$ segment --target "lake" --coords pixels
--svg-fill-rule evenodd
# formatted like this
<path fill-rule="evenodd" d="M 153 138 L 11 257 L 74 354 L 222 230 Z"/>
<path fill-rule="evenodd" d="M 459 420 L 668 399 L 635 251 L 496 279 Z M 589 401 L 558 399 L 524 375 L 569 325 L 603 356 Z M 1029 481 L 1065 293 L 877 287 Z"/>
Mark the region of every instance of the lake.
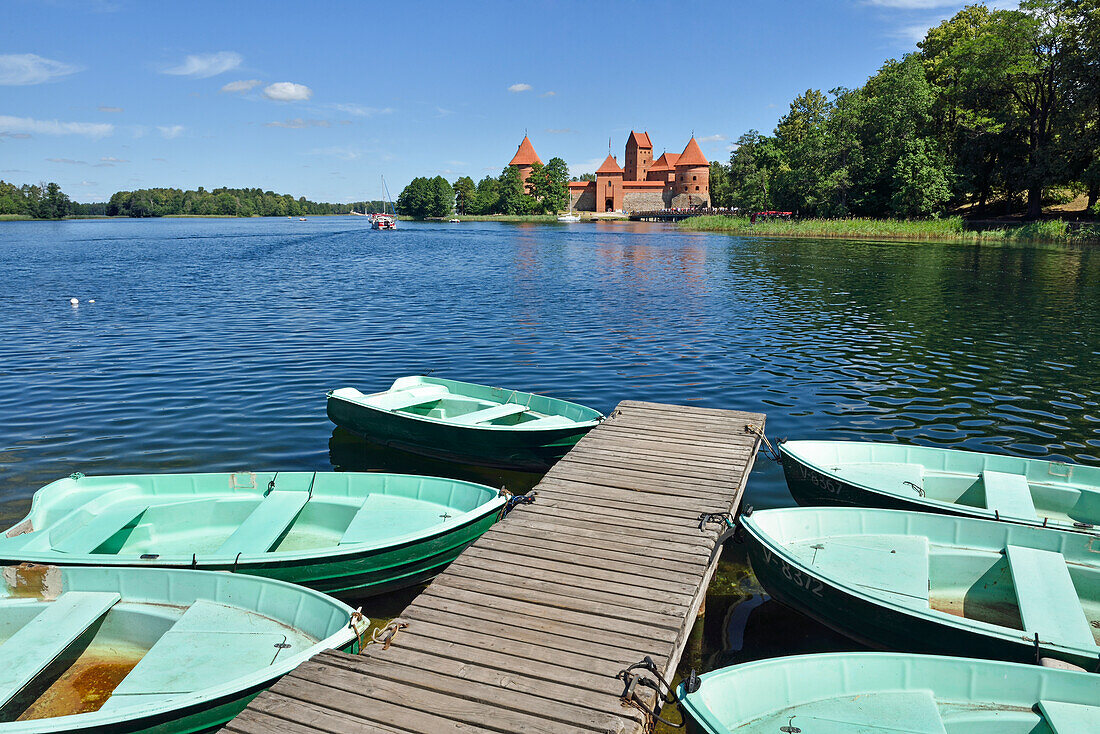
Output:
<path fill-rule="evenodd" d="M 398 375 L 425 373 L 546 393 L 609 412 L 623 398 L 767 412 L 769 436 L 902 441 L 1100 464 L 1100 254 L 1092 249 L 786 240 L 681 232 L 669 225 L 612 223 L 560 225 L 402 223 L 396 232 L 372 232 L 364 217 L 314 217 L 305 222 L 281 219 L 176 219 L 0 223 L 0 519 L 5 526 L 25 513 L 36 488 L 75 471 L 94 474 L 274 468 L 288 470 L 379 469 L 451 474 L 517 489 L 530 486 L 535 477 L 466 469 L 395 454 L 335 430 L 325 415 L 325 391 L 342 386 L 382 390 Z M 688 660 L 703 667 L 780 652 L 843 648 L 851 645 L 764 598 L 732 547 L 714 584 Z M 749 485 L 748 504 L 767 507 L 792 504 L 778 466 L 760 456 Z M 408 594 L 368 604 L 371 616 L 396 615 Z"/>

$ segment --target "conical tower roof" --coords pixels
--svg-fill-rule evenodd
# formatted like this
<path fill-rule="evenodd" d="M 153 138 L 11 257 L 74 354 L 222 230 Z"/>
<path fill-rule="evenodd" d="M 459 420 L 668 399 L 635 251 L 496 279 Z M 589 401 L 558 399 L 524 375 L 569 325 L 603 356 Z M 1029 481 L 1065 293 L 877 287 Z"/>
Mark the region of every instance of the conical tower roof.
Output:
<path fill-rule="evenodd" d="M 688 167 L 709 166 L 709 162 L 702 153 L 695 138 L 692 136 L 684 150 L 680 155 L 676 163 L 676 167 Z"/>
<path fill-rule="evenodd" d="M 605 160 L 597 170 L 596 173 L 614 174 L 615 173 L 622 174 L 623 170 L 619 165 L 613 156 L 609 154 Z"/>
<path fill-rule="evenodd" d="M 526 134 L 509 165 L 524 166 L 530 166 L 536 163 L 542 164 L 541 160 L 537 154 Z"/>

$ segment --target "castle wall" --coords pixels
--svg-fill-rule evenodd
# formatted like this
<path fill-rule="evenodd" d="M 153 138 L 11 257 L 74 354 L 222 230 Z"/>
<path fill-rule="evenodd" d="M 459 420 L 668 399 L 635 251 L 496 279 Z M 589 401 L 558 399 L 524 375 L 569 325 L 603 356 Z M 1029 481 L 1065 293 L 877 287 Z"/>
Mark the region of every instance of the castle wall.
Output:
<path fill-rule="evenodd" d="M 664 189 L 654 187 L 647 189 L 634 191 L 627 189 L 623 196 L 623 207 L 628 211 L 639 211 L 654 210 L 666 208 Z"/>
<path fill-rule="evenodd" d="M 584 188 L 570 188 L 570 196 L 572 203 L 572 209 L 579 211 L 596 211 L 595 185 L 591 184 Z"/>

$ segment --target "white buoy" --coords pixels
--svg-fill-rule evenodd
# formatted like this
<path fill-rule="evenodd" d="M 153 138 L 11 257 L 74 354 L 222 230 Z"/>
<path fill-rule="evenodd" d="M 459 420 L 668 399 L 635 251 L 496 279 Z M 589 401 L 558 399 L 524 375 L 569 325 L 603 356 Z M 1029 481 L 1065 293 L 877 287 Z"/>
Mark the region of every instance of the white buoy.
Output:
<path fill-rule="evenodd" d="M 87 302 L 90 304 L 94 304 L 96 302 L 95 299 L 91 299 Z"/>
<path fill-rule="evenodd" d="M 70 298 L 70 301 L 69 301 L 71 305 L 76 306 L 79 304 L 79 299 L 75 298 Z"/>

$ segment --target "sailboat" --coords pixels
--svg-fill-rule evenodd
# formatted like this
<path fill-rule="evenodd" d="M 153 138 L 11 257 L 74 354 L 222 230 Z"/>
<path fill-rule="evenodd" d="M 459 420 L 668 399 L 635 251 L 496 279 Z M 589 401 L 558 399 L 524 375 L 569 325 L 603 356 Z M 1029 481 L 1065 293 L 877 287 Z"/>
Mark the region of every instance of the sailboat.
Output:
<path fill-rule="evenodd" d="M 383 211 L 372 215 L 371 220 L 372 229 L 379 230 L 392 230 L 396 229 L 396 211 L 390 198 L 388 190 L 383 175 L 382 179 L 383 199 Z"/>
<path fill-rule="evenodd" d="M 573 202 L 571 194 L 568 194 L 568 188 L 566 193 L 569 197 L 569 207 L 566 215 L 559 215 L 556 220 L 563 223 L 571 223 L 580 221 L 580 216 L 573 213 L 572 206 Z"/>

